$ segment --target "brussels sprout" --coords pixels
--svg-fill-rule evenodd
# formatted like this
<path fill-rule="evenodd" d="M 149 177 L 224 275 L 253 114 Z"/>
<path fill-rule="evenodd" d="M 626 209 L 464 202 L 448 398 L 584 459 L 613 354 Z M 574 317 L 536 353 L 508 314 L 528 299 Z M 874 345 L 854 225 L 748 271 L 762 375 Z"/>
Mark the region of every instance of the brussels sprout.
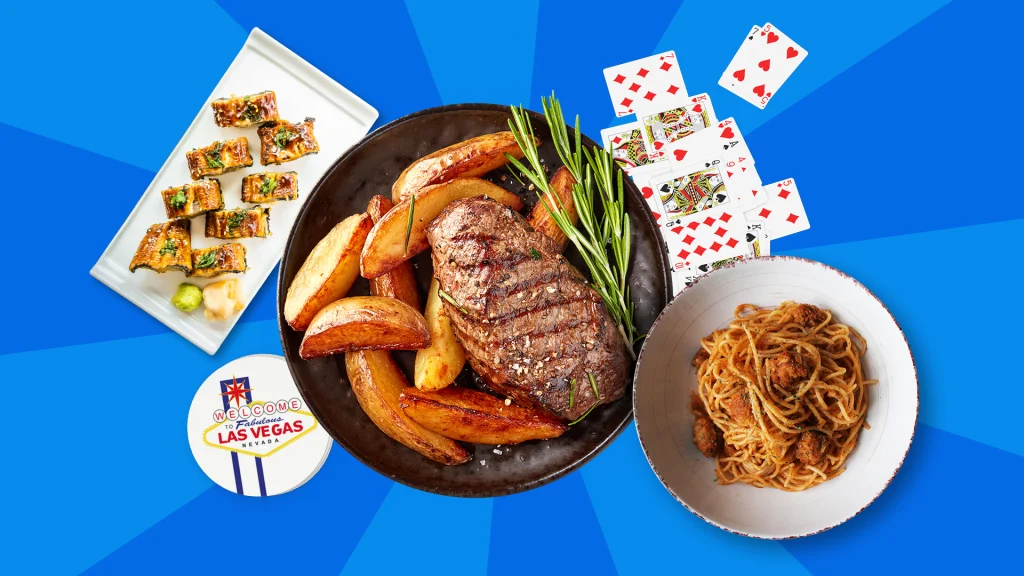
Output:
<path fill-rule="evenodd" d="M 199 287 L 188 283 L 181 283 L 172 299 L 173 305 L 184 312 L 191 312 L 198 308 L 202 303 L 203 299 L 203 292 Z"/>

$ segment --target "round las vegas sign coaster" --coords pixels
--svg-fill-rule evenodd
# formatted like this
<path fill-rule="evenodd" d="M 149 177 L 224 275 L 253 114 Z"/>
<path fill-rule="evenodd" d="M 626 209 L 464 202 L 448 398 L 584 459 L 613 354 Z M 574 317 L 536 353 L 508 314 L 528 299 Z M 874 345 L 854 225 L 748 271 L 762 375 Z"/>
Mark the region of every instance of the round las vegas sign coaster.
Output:
<path fill-rule="evenodd" d="M 235 360 L 218 369 L 201 385 L 192 402 L 188 419 L 188 438 L 193 455 L 204 473 L 223 488 L 247 496 L 271 496 L 284 493 L 301 486 L 317 472 L 324 462 L 332 444 L 331 438 L 310 412 L 294 384 L 283 357 L 271 355 L 252 355 Z"/>

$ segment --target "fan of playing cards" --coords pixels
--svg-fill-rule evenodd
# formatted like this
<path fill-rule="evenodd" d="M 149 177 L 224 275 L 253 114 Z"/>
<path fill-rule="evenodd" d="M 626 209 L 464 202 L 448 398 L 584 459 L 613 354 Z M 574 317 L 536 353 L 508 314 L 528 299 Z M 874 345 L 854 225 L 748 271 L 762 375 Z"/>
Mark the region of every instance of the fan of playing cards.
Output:
<path fill-rule="evenodd" d="M 603 144 L 612 151 L 617 161 L 640 188 L 667 244 L 675 289 L 677 293 L 706 272 L 738 259 L 769 255 L 771 240 L 808 229 L 810 225 L 793 178 L 763 186 L 750 151 L 734 118 L 718 120 L 708 94 L 687 95 L 675 54 L 670 51 L 603 70 L 617 115 L 637 114 L 637 121 L 602 130 Z M 799 55 L 783 65 L 788 48 L 796 45 L 770 25 L 755 26 L 720 81 L 725 86 L 732 71 L 752 64 L 759 73 L 745 72 L 736 82 L 746 87 L 752 80 L 772 87 L 755 104 L 762 108 L 807 53 L 798 46 Z M 757 64 L 774 58 L 780 43 L 783 57 L 779 64 Z"/>

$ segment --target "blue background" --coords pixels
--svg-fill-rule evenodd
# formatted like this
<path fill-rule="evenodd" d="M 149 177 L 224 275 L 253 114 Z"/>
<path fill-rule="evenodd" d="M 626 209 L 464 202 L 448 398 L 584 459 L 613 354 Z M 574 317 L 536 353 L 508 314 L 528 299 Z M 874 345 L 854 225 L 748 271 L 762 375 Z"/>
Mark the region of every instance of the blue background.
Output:
<path fill-rule="evenodd" d="M 821 574 L 1019 571 L 1024 468 L 1017 317 L 1022 278 L 1017 252 L 1024 225 L 1018 85 L 1020 3 L 959 0 L 802 2 L 686 0 L 642 2 L 373 2 L 320 4 L 261 0 L 182 0 L 172 3 L 2 3 L 6 54 L 0 66 L 0 137 L 12 161 L 3 186 L 9 216 L 0 230 L 8 252 L 0 348 L 5 433 L 0 489 L 0 573 L 258 573 L 627 574 L 707 572 Z M 319 475 L 294 493 L 267 499 L 242 498 L 213 485 L 193 462 L 183 430 L 194 388 L 216 367 L 243 354 L 281 352 L 274 311 L 276 276 L 268 280 L 218 354 L 210 358 L 87 274 L 254 27 L 258 26 L 379 109 L 381 124 L 425 107 L 462 102 L 522 103 L 537 110 L 540 96 L 555 89 L 568 113 L 579 113 L 589 136 L 615 122 L 601 69 L 669 49 L 677 51 L 689 93 L 710 92 L 720 118 L 736 116 L 766 182 L 797 178 L 813 228 L 773 243 L 773 251 L 821 260 L 854 275 L 883 299 L 906 331 L 919 368 L 921 409 L 916 438 L 903 468 L 885 493 L 864 512 L 835 530 L 783 543 L 745 539 L 709 526 L 674 502 L 649 470 L 632 427 L 583 469 L 538 490 L 499 499 L 461 500 L 418 492 L 378 476 L 336 446 Z M 763 112 L 719 88 L 716 81 L 750 26 L 770 21 L 805 47 L 810 55 Z"/>

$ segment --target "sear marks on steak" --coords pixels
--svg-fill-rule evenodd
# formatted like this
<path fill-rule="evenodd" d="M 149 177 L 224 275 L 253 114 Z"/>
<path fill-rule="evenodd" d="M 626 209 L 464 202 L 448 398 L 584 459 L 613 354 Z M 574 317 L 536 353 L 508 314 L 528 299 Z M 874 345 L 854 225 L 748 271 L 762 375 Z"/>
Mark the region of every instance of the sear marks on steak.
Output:
<path fill-rule="evenodd" d="M 443 306 L 473 368 L 494 392 L 513 398 L 518 403 L 539 408 L 567 420 L 576 420 L 596 402 L 588 374 L 595 376 L 601 404 L 611 402 L 623 397 L 628 372 L 627 355 L 624 343 L 600 296 L 590 287 L 584 277 L 561 255 L 557 243 L 532 229 L 518 213 L 488 198 L 473 198 L 453 202 L 432 221 L 427 230 L 435 271 L 440 286 L 458 305 L 443 299 Z M 576 379 L 574 401 L 570 408 L 570 385 Z"/>

